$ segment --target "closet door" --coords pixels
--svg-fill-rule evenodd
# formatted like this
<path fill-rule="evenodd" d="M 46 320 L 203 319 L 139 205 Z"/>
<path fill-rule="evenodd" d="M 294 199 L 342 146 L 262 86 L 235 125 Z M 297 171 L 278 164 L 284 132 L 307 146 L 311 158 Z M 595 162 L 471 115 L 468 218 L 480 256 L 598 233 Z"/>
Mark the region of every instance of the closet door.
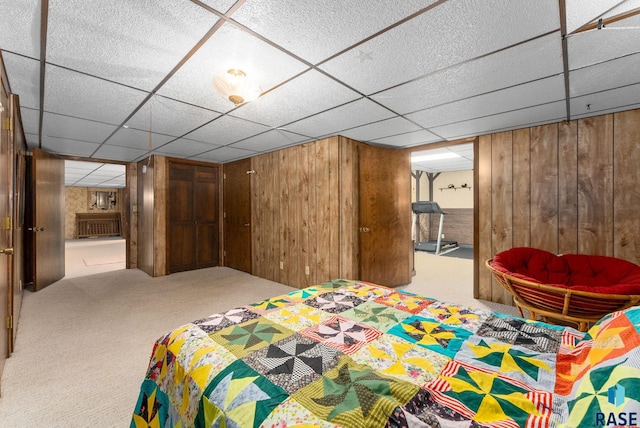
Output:
<path fill-rule="evenodd" d="M 242 160 L 224 164 L 224 212 L 224 266 L 250 273 L 252 256 L 251 249 L 251 184 L 250 179 L 251 161 L 250 157 Z"/>
<path fill-rule="evenodd" d="M 168 221 L 168 237 L 167 260 L 169 273 L 215 266 L 219 265 L 219 172 L 218 167 L 197 165 L 186 163 L 169 161 Z"/>
<path fill-rule="evenodd" d="M 219 213 L 218 206 L 219 202 L 218 198 L 219 174 L 217 167 L 213 167 L 195 166 L 194 171 L 195 175 L 193 201 L 195 218 L 196 250 L 196 255 L 195 268 L 209 267 L 218 265 L 219 255 Z"/>
<path fill-rule="evenodd" d="M 170 162 L 169 163 L 168 220 L 168 237 L 167 260 L 168 268 L 170 273 L 192 269 L 196 266 L 196 231 L 194 203 L 193 199 L 195 171 L 192 165 Z"/>

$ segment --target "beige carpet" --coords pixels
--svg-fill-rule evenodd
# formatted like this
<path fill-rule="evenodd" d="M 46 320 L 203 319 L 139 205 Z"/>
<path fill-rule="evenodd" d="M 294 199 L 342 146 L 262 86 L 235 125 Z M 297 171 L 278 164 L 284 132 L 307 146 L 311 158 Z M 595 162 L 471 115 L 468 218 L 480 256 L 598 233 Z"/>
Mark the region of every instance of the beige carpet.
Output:
<path fill-rule="evenodd" d="M 65 241 L 65 279 L 73 278 L 116 270 L 125 269 L 126 252 L 125 245 L 125 240 L 121 238 L 88 238 L 84 239 L 74 239 Z"/>
<path fill-rule="evenodd" d="M 153 343 L 160 336 L 174 328 L 210 314 L 291 291 L 289 287 L 226 268 L 211 268 L 153 278 L 138 270 L 121 270 L 82 277 L 64 279 L 36 293 L 25 292 L 15 352 L 7 361 L 1 383 L 0 412 L 0 427 L 124 427 L 128 425 L 147 366 Z M 456 302 L 486 309 L 513 311 L 513 308 L 473 299 L 472 295 L 473 261 L 435 256 L 427 253 L 416 253 L 416 274 L 411 284 L 400 288 L 446 301 Z"/>

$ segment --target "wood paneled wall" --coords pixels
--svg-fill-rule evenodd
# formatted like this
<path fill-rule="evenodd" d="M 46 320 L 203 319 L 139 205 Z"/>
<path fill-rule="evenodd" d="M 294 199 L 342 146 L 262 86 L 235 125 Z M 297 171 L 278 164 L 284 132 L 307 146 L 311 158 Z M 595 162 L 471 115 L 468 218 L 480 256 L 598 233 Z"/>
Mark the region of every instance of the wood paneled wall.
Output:
<path fill-rule="evenodd" d="M 501 303 L 511 303 L 509 297 L 494 280 L 484 266 L 484 262 L 498 252 L 517 246 L 528 246 L 543 249 L 555 253 L 577 253 L 613 256 L 640 264 L 640 242 L 638 242 L 640 198 L 640 109 L 623 112 L 499 133 L 479 137 L 475 152 L 477 181 L 476 205 L 477 211 L 475 273 L 475 297 Z"/>
<path fill-rule="evenodd" d="M 252 233 L 252 273 L 257 276 L 300 288 L 336 278 L 357 278 L 359 269 L 357 231 L 358 216 L 357 205 L 358 175 L 358 143 L 344 137 L 338 136 L 269 153 L 252 158 L 252 209 L 251 229 Z"/>

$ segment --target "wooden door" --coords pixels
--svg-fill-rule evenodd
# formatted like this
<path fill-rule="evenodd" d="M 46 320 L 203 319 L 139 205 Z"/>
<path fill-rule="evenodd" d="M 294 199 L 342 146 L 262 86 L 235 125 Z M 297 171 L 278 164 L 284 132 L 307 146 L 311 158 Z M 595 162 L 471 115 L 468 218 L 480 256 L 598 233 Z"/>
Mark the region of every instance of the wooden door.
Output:
<path fill-rule="evenodd" d="M 247 158 L 235 162 L 224 164 L 224 188 L 223 192 L 224 204 L 224 265 L 231 268 L 251 273 L 251 180 L 249 172 L 251 168 L 251 159 Z"/>
<path fill-rule="evenodd" d="M 359 148 L 359 208 L 360 226 L 359 241 L 360 263 L 360 279 L 388 286 L 396 286 L 411 283 L 411 263 L 413 252 L 411 237 L 410 174 L 410 154 L 406 151 L 384 148 L 361 144 Z"/>
<path fill-rule="evenodd" d="M 196 236 L 195 217 L 193 201 L 194 185 L 194 170 L 192 165 L 170 162 L 169 167 L 168 224 L 168 235 L 167 264 L 170 273 L 192 269 L 196 262 Z"/>
<path fill-rule="evenodd" d="M 217 266 L 219 262 L 219 189 L 219 175 L 218 168 L 191 164 L 180 162 L 169 162 L 168 223 L 168 238 L 167 259 L 169 273 L 207 267 Z"/>
<path fill-rule="evenodd" d="M 64 159 L 39 149 L 34 149 L 31 162 L 30 187 L 31 211 L 26 220 L 26 241 L 30 241 L 29 250 L 25 255 L 25 264 L 29 269 L 34 291 L 38 291 L 63 278 L 65 273 L 64 214 L 65 207 L 64 182 Z"/>
<path fill-rule="evenodd" d="M 194 199 L 194 207 L 196 231 L 196 261 L 195 268 L 200 268 L 216 266 L 219 264 L 219 199 L 218 195 L 219 181 L 219 171 L 217 167 L 195 166 Z"/>
<path fill-rule="evenodd" d="M 7 126 L 8 122 L 8 95 L 1 79 L 0 84 L 0 126 L 0 221 L 0 255 L 0 317 L 1 322 L 0 327 L 0 379 L 2 374 L 5 361 L 10 354 L 11 342 L 12 337 L 9 330 L 5 325 L 5 317 L 9 316 L 12 311 L 9 287 L 11 277 L 12 253 L 10 231 L 5 229 L 4 220 L 11 215 L 9 199 L 10 199 L 10 186 L 9 175 L 11 160 L 9 156 L 9 131 Z"/>

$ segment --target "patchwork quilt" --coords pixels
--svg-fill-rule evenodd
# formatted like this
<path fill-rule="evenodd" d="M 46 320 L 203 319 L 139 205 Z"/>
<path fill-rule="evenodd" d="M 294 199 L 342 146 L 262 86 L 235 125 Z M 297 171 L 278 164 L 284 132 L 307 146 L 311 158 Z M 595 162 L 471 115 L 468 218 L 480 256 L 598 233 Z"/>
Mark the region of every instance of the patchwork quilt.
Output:
<path fill-rule="evenodd" d="M 336 280 L 197 320 L 168 333 L 156 341 L 131 421 L 131 427 L 464 427 L 575 427 L 640 425 L 640 308 L 636 307 L 604 317 L 588 332 L 477 310 L 363 282 Z"/>

